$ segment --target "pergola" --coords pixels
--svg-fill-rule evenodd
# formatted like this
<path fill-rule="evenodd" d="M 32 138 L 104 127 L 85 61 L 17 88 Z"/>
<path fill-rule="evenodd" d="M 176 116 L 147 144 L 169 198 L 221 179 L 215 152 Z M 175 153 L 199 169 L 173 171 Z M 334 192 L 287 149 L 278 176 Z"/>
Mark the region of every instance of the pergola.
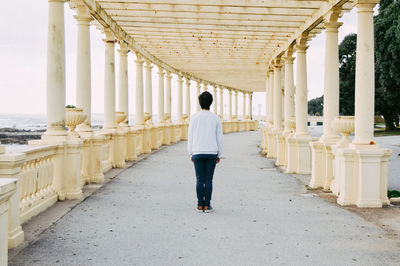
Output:
<path fill-rule="evenodd" d="M 82 187 L 89 182 L 100 183 L 104 181 L 104 173 L 113 167 L 125 167 L 125 161 L 135 161 L 138 155 L 156 150 L 162 145 L 167 145 L 186 139 L 191 109 L 199 110 L 201 106 L 190 107 L 191 81 L 196 82 L 195 96 L 211 85 L 214 98 L 213 112 L 219 115 L 223 121 L 224 133 L 257 129 L 258 122 L 251 120 L 251 100 L 253 92 L 266 91 L 266 123 L 262 130 L 261 152 L 276 160 L 276 164 L 288 173 L 311 174 L 310 187 L 329 190 L 338 197 L 337 202 L 342 205 L 356 205 L 360 207 L 381 207 L 389 203 L 387 192 L 388 160 L 391 151 L 379 147 L 374 141 L 374 40 L 373 9 L 379 0 L 170 0 L 69 0 L 69 6 L 77 11 L 78 41 L 77 51 L 76 102 L 78 109 L 65 110 L 65 54 L 64 9 L 65 0 L 49 0 L 47 71 L 47 129 L 40 141 L 30 143 L 34 146 L 22 154 L 5 154 L 0 144 L 0 177 L 17 178 L 9 187 L 10 192 L 0 203 L 4 205 L 10 196 L 9 215 L 6 210 L 0 216 L 5 222 L 8 218 L 8 247 L 15 247 L 24 240 L 21 223 L 52 205 L 56 200 L 82 198 Z M 355 117 L 339 117 L 338 30 L 342 23 L 337 20 L 355 6 L 358 10 L 357 52 L 355 90 Z M 324 90 L 324 130 L 321 138 L 312 140 L 307 127 L 307 65 L 306 56 L 309 40 L 322 30 L 326 31 Z M 104 125 L 99 132 L 91 127 L 91 62 L 89 26 L 95 23 L 105 35 L 104 92 Z M 135 53 L 136 63 L 135 97 L 136 108 L 134 125 L 130 125 L 128 119 L 129 94 L 127 61 L 129 52 Z M 177 123 L 171 122 L 171 73 L 178 76 Z M 152 122 L 152 66 L 158 67 L 157 123 Z M 238 115 L 238 92 L 243 94 L 243 114 L 240 122 Z M 228 113 L 224 114 L 223 91 L 229 92 Z M 117 42 L 119 59 L 118 78 L 115 69 L 115 46 Z M 0 243 L 0 257 L 6 258 L 5 241 L 4 236 Z M 347 136 L 354 131 L 355 135 L 352 141 Z M 116 89 L 119 95 L 118 107 L 116 103 Z M 296 62 L 296 77 L 292 70 Z M 338 131 L 344 136 L 339 138 Z"/>
<path fill-rule="evenodd" d="M 323 19 L 329 11 L 335 8 L 340 9 L 339 16 L 354 5 L 353 1 L 335 1 L 313 0 L 309 1 L 295 0 L 284 1 L 278 0 L 242 0 L 224 1 L 212 0 L 198 1 L 194 0 L 184 1 L 169 0 L 165 1 L 106 0 L 92 1 L 83 1 L 97 21 L 104 27 L 110 27 L 116 37 L 124 40 L 128 46 L 138 52 L 146 58 L 161 66 L 172 73 L 179 73 L 190 78 L 207 84 L 251 91 L 265 91 L 265 78 L 270 62 L 286 51 L 305 31 L 311 38 L 321 31 L 324 27 Z"/>

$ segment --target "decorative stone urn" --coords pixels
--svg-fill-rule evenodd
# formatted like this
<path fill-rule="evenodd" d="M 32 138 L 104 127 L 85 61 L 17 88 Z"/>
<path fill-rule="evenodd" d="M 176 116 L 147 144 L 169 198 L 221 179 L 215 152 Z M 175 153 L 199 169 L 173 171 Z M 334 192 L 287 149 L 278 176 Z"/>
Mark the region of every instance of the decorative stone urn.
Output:
<path fill-rule="evenodd" d="M 68 133 L 70 136 L 79 137 L 78 133 L 75 130 L 77 125 L 78 125 L 84 122 L 86 118 L 86 115 L 84 114 L 82 109 L 74 108 L 66 108 L 65 111 L 65 115 L 66 125 L 68 128 L 69 129 Z"/>
<path fill-rule="evenodd" d="M 165 113 L 164 117 L 164 121 L 167 123 L 171 123 L 171 114 L 167 113 Z"/>
<path fill-rule="evenodd" d="M 183 117 L 183 121 L 188 122 L 188 114 L 183 114 L 183 115 L 182 119 Z"/>
<path fill-rule="evenodd" d="M 350 140 L 349 135 L 354 132 L 355 128 L 355 123 L 354 116 L 337 116 L 333 122 L 332 121 L 332 125 L 333 129 L 342 134 L 342 139 L 338 142 L 337 146 L 344 147 L 346 147 L 350 142 Z"/>
<path fill-rule="evenodd" d="M 116 112 L 115 115 L 115 119 L 117 127 L 118 128 L 120 128 L 120 123 L 124 121 L 127 117 L 128 116 L 124 113 L 126 112 Z"/>
<path fill-rule="evenodd" d="M 151 119 L 152 117 L 153 116 L 148 113 L 144 113 L 144 121 L 145 123 Z"/>

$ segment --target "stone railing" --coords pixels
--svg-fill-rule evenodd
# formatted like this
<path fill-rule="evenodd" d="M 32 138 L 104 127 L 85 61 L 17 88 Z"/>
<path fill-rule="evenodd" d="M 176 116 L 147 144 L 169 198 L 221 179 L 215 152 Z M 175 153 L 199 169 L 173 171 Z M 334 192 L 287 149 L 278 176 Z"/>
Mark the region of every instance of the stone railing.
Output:
<path fill-rule="evenodd" d="M 178 124 L 173 124 L 169 121 L 158 125 L 147 123 L 142 127 L 117 126 L 116 129 L 95 131 L 85 131 L 81 132 L 72 130 L 65 136 L 48 137 L 44 135 L 42 139 L 29 142 L 30 147 L 17 153 L 4 153 L 4 147 L 0 145 L 0 179 L 11 178 L 16 179 L 16 191 L 9 200 L 8 219 L 8 248 L 14 248 L 24 240 L 24 233 L 21 226 L 26 221 L 50 207 L 59 200 L 77 199 L 82 198 L 82 190 L 85 184 L 104 182 L 104 173 L 113 168 L 122 168 L 126 166 L 125 161 L 134 161 L 142 154 L 151 152 L 160 148 L 161 145 L 167 145 L 187 139 L 188 121 Z M 231 122 L 223 122 L 224 133 L 258 129 L 258 121 L 245 120 L 241 121 L 236 120 Z"/>
<path fill-rule="evenodd" d="M 25 162 L 22 165 L 19 180 L 20 216 L 20 222 L 23 223 L 55 203 L 58 198 L 57 194 L 53 188 L 54 164 L 53 160 L 56 153 L 57 146 L 42 146 L 28 149 L 22 152 L 26 154 Z"/>

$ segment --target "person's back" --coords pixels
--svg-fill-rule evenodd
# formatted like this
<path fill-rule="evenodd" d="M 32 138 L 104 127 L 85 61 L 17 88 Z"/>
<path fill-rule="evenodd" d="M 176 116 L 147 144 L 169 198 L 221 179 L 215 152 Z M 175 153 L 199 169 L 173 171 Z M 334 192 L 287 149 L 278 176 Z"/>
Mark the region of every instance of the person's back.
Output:
<path fill-rule="evenodd" d="M 210 112 L 209 109 L 212 102 L 213 101 L 212 96 L 209 92 L 204 92 L 199 97 L 199 102 L 202 110 L 191 117 L 188 133 L 188 151 L 194 164 L 195 168 L 197 182 L 196 183 L 196 190 L 198 201 L 198 205 L 197 210 L 203 212 L 211 212 L 213 209 L 210 204 L 212 189 L 212 181 L 216 164 L 220 162 L 220 156 L 222 149 L 222 124 L 220 119 L 217 115 Z"/>
<path fill-rule="evenodd" d="M 197 113 L 193 115 L 190 121 L 189 136 L 189 143 L 188 147 L 190 155 L 203 154 L 215 154 L 219 155 L 221 153 L 222 145 L 221 146 L 222 138 L 222 133 L 218 137 L 219 126 L 221 126 L 220 130 L 222 131 L 222 127 L 220 119 L 217 115 L 209 111 L 202 110 Z"/>

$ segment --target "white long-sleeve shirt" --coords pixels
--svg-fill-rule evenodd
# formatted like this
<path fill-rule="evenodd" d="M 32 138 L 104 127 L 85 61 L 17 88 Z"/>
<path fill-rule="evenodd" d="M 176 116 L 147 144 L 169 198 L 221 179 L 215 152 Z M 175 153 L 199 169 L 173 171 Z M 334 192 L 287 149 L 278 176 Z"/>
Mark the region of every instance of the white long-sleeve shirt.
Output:
<path fill-rule="evenodd" d="M 217 154 L 218 157 L 220 157 L 222 150 L 222 124 L 220 118 L 215 114 L 209 111 L 202 110 L 193 115 L 190 120 L 188 132 L 188 151 L 190 155 L 203 154 Z"/>

